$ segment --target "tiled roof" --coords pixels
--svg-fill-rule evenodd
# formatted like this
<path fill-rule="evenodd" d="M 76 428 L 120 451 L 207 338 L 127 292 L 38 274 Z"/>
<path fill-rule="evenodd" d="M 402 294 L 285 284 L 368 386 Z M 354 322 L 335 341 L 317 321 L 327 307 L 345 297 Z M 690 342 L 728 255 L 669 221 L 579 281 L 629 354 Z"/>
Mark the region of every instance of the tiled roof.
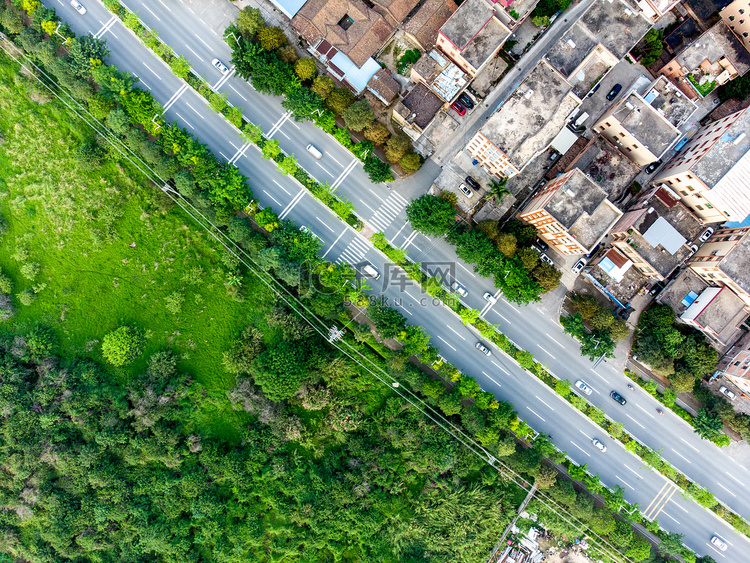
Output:
<path fill-rule="evenodd" d="M 404 31 L 413 36 L 425 51 L 430 50 L 436 43 L 439 30 L 448 19 L 458 8 L 453 0 L 426 0 L 426 2 L 419 8 L 417 12 L 403 27 Z"/>
<path fill-rule="evenodd" d="M 395 80 L 387 69 L 380 69 L 370 80 L 368 83 L 368 88 L 377 93 L 378 96 L 387 103 L 389 103 L 400 93 L 400 84 Z"/>

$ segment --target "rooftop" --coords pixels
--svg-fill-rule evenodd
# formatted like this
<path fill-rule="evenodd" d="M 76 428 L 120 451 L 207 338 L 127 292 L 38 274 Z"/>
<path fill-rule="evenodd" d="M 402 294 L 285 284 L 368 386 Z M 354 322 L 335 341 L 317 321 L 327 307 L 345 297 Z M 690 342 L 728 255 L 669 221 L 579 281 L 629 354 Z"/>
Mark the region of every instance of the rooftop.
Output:
<path fill-rule="evenodd" d="M 562 73 L 564 77 L 569 77 L 570 75 L 599 43 L 599 39 L 584 25 L 579 21 L 573 25 L 567 33 L 562 36 L 562 38 L 555 43 L 545 56 L 552 66 Z"/>
<path fill-rule="evenodd" d="M 677 62 L 691 71 L 698 69 L 703 62 L 707 60 L 712 64 L 725 56 L 731 61 L 740 75 L 744 75 L 750 68 L 750 54 L 723 21 L 720 21 L 702 34 L 699 38 L 676 57 Z"/>
<path fill-rule="evenodd" d="M 596 0 L 580 19 L 579 23 L 584 25 L 610 51 L 619 59 L 625 56 L 640 40 L 652 25 L 650 21 L 640 13 L 640 9 L 627 0 Z"/>
<path fill-rule="evenodd" d="M 659 76 L 644 94 L 644 100 L 652 106 L 657 112 L 663 116 L 675 127 L 680 127 L 696 111 L 697 107 L 695 103 L 687 97 L 679 90 L 664 76 Z"/>
<path fill-rule="evenodd" d="M 583 246 L 588 249 L 592 248 L 601 237 L 605 235 L 619 217 L 622 214 L 607 201 L 607 194 L 579 170 L 575 169 L 565 174 L 567 178 L 545 205 L 544 209 L 561 224 Z"/>
<path fill-rule="evenodd" d="M 713 187 L 736 165 L 742 160 L 747 161 L 750 148 L 750 111 L 745 110 L 729 128 L 706 152 L 692 167 L 692 172 L 708 186 Z"/>
<path fill-rule="evenodd" d="M 456 11 L 440 29 L 440 32 L 460 50 L 463 50 L 468 44 L 481 30 L 494 14 L 494 10 L 492 6 L 484 0 L 465 0 Z"/>
<path fill-rule="evenodd" d="M 609 200 L 614 201 L 618 199 L 632 183 L 635 178 L 640 171 L 640 167 L 629 159 L 605 138 L 598 136 L 590 140 L 581 154 L 570 164 L 568 169 L 575 167 L 580 169 L 600 187 L 606 192 Z"/>
<path fill-rule="evenodd" d="M 445 103 L 423 83 L 418 83 L 412 89 L 402 100 L 399 105 L 402 105 L 410 112 L 417 115 L 411 120 L 407 114 L 405 117 L 407 121 L 415 123 L 420 129 L 424 130 Z"/>
<path fill-rule="evenodd" d="M 636 93 L 632 92 L 617 105 L 612 114 L 628 132 L 658 158 L 664 153 L 681 134 L 676 128 L 658 113 L 655 109 Z"/>
<path fill-rule="evenodd" d="M 413 36 L 424 50 L 429 50 L 435 45 L 439 31 L 451 15 L 457 11 L 458 7 L 453 0 L 426 0 L 426 2 L 419 7 L 417 12 L 404 24 L 403 30 Z"/>
<path fill-rule="evenodd" d="M 510 34 L 510 32 L 499 20 L 492 18 L 476 35 L 462 51 L 462 57 L 476 69 L 479 69 L 486 60 L 494 55 Z"/>
<path fill-rule="evenodd" d="M 704 280 L 689 268 L 687 268 L 664 288 L 665 289 L 656 297 L 656 301 L 662 304 L 669 305 L 678 317 L 682 315 L 692 303 L 692 295 L 699 296 L 708 285 Z"/>
<path fill-rule="evenodd" d="M 700 35 L 701 30 L 693 19 L 689 17 L 685 19 L 686 20 L 665 37 L 664 41 L 668 47 L 674 54 L 678 54 L 690 45 L 694 39 Z"/>
<path fill-rule="evenodd" d="M 412 11 L 420 0 L 374 0 L 375 10 L 383 12 L 383 15 L 390 15 L 393 19 L 393 23 L 396 25 L 400 24 Z"/>
<path fill-rule="evenodd" d="M 581 103 L 569 94 L 570 86 L 566 80 L 547 63 L 543 59 L 537 65 L 491 117 L 481 129 L 481 133 L 506 154 L 516 168 L 521 169 L 535 156 L 549 145 L 565 124 L 567 116 Z"/>
<path fill-rule="evenodd" d="M 706 21 L 716 12 L 726 7 L 733 0 L 685 0 L 685 2 L 691 9 L 701 20 Z"/>
<path fill-rule="evenodd" d="M 709 287 L 704 290 L 687 310 L 680 316 L 684 320 L 691 320 L 703 328 L 705 332 L 725 345 L 735 340 L 739 327 L 748 315 L 748 311 L 744 302 L 728 287 L 717 288 Z"/>
<path fill-rule="evenodd" d="M 367 85 L 370 90 L 374 91 L 377 95 L 384 103 L 388 104 L 399 94 L 401 87 L 400 83 L 394 79 L 389 70 L 382 68 L 372 76 Z"/>
<path fill-rule="evenodd" d="M 750 293 L 750 273 L 747 268 L 750 263 L 750 238 L 746 234 L 723 259 L 719 263 L 719 268 L 725 273 L 746 292 Z"/>

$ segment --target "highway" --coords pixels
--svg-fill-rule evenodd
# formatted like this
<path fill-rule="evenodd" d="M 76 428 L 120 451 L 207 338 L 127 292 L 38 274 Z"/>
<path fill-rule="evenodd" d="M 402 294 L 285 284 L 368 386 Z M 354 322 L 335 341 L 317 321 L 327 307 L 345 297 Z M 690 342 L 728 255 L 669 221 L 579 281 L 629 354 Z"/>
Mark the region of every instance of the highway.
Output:
<path fill-rule="evenodd" d="M 393 244 L 407 249 L 411 258 L 423 262 L 455 262 L 455 278 L 470 291 L 464 304 L 480 310 L 519 346 L 528 349 L 559 378 L 584 379 L 596 391 L 588 398 L 642 442 L 657 450 L 690 478 L 700 482 L 735 511 L 750 517 L 750 499 L 737 489 L 750 478 L 750 472 L 710 443 L 700 440 L 686 423 L 670 413 L 656 418 L 657 402 L 641 390 L 627 391 L 625 376 L 604 362 L 594 371 L 589 361 L 578 354 L 579 344 L 563 333 L 558 323 L 533 306 L 520 307 L 500 299 L 492 307 L 480 297 L 486 291 L 495 291 L 491 281 L 477 276 L 470 265 L 460 262 L 449 244 L 412 231 L 403 210 L 411 197 L 425 192 L 440 169 L 431 160 L 414 176 L 390 186 L 370 184 L 359 162 L 333 139 L 310 123 L 294 123 L 277 98 L 260 95 L 236 75 L 224 76 L 210 64 L 215 56 L 228 63 L 230 50 L 220 37 L 221 29 L 210 30 L 185 3 L 175 0 L 141 3 L 131 0 L 128 4 L 177 51 L 188 58 L 195 69 L 244 110 L 246 117 L 264 128 L 318 180 L 335 186 L 338 194 L 348 198 L 373 231 L 383 231 Z M 489 359 L 474 348 L 478 336 L 444 306 L 434 304 L 414 285 L 403 288 L 394 283 L 379 287 L 410 323 L 422 325 L 445 357 L 503 400 L 512 402 L 520 416 L 539 432 L 553 434 L 555 444 L 579 464 L 587 464 L 609 487 L 622 486 L 627 501 L 638 504 L 667 530 L 684 534 L 686 544 L 700 554 L 709 554 L 719 561 L 744 561 L 750 542 L 712 514 L 674 492 L 663 477 L 642 467 L 638 460 L 538 380 L 529 375 L 495 349 Z M 90 33 L 105 38 L 112 53 L 107 61 L 135 75 L 166 109 L 166 116 L 187 128 L 218 155 L 236 164 L 249 179 L 257 199 L 287 218 L 312 229 L 325 243 L 320 253 L 329 261 L 356 263 L 366 259 L 385 274 L 387 261 L 362 235 L 343 223 L 293 180 L 277 172 L 275 165 L 264 160 L 256 147 L 245 144 L 235 128 L 210 109 L 205 101 L 174 76 L 166 65 L 143 46 L 107 9 L 93 0 L 86 3 L 88 14 L 81 16 L 64 0 L 44 0 L 45 4 L 56 9 L 78 34 Z M 715 532 L 730 543 L 730 549 L 722 554 L 707 542 Z M 624 408 L 607 396 L 615 388 L 629 400 Z M 325 156 L 318 162 L 304 148 L 311 141 Z M 601 454 L 590 443 L 598 437 L 609 449 Z"/>

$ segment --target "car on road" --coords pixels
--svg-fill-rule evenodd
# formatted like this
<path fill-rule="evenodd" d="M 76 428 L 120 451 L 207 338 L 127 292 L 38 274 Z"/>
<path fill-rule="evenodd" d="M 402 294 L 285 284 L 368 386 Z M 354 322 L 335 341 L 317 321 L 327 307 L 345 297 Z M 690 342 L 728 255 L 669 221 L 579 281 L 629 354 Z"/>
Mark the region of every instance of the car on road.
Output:
<path fill-rule="evenodd" d="M 736 398 L 736 394 L 725 386 L 721 386 L 719 389 L 720 392 L 730 399 L 734 399 Z"/>
<path fill-rule="evenodd" d="M 549 247 L 544 241 L 539 238 L 538 238 L 534 240 L 534 245 L 543 252 L 546 252 L 549 248 Z"/>
<path fill-rule="evenodd" d="M 85 7 L 79 2 L 76 0 L 71 0 L 70 5 L 81 15 L 85 15 L 87 11 Z"/>
<path fill-rule="evenodd" d="M 491 356 L 491 351 L 481 342 L 477 342 L 475 346 L 477 349 L 487 356 Z"/>
<path fill-rule="evenodd" d="M 322 242 L 322 240 L 313 230 L 308 227 L 304 225 L 300 227 L 300 231 L 309 235 L 315 239 L 321 242 Z"/>
<path fill-rule="evenodd" d="M 227 74 L 229 72 L 229 68 L 221 61 L 218 59 L 213 59 L 211 64 L 223 74 Z"/>
<path fill-rule="evenodd" d="M 625 398 L 617 392 L 613 390 L 610 394 L 610 397 L 614 400 L 620 404 L 624 406 L 627 402 Z"/>
<path fill-rule="evenodd" d="M 460 96 L 459 94 L 458 101 L 464 106 L 470 110 L 474 108 L 474 102 L 471 98 L 468 93 L 464 92 L 462 92 Z"/>
<path fill-rule="evenodd" d="M 712 235 L 714 233 L 714 229 L 712 227 L 708 227 L 701 235 L 698 240 L 702 243 L 705 243 Z"/>
<path fill-rule="evenodd" d="M 658 160 L 656 161 L 651 163 L 646 167 L 645 172 L 645 173 L 650 175 L 651 174 L 662 164 L 662 160 Z"/>
<path fill-rule="evenodd" d="M 314 145 L 310 144 L 308 144 L 306 148 L 307 151 L 311 154 L 317 159 L 320 160 L 323 156 L 321 151 L 317 149 Z"/>
<path fill-rule="evenodd" d="M 466 114 L 466 109 L 457 101 L 452 104 L 451 105 L 451 109 L 452 109 L 457 113 L 462 116 Z"/>
<path fill-rule="evenodd" d="M 473 196 L 473 192 L 463 183 L 461 183 L 458 188 L 461 193 L 463 194 L 468 198 L 474 197 Z"/>
<path fill-rule="evenodd" d="M 451 288 L 462 296 L 467 298 L 468 294 L 468 291 L 460 284 L 456 281 L 455 281 L 451 283 Z"/>
<path fill-rule="evenodd" d="M 722 551 L 726 551 L 728 547 L 727 543 L 716 535 L 714 535 L 710 540 L 712 544 Z"/>
<path fill-rule="evenodd" d="M 580 258 L 572 268 L 572 272 L 575 274 L 579 274 L 584 267 L 587 263 L 587 262 L 586 258 Z"/>
<path fill-rule="evenodd" d="M 615 99 L 622 89 L 622 85 L 618 83 L 613 87 L 607 95 L 606 98 L 608 101 L 612 101 Z"/>
<path fill-rule="evenodd" d="M 540 255 L 540 259 L 544 262 L 550 265 L 550 266 L 554 266 L 554 263 L 546 254 L 542 253 Z"/>
<path fill-rule="evenodd" d="M 366 276 L 370 277 L 376 280 L 378 280 L 381 276 L 380 272 L 373 266 L 367 262 L 362 268 L 362 270 Z"/>
<path fill-rule="evenodd" d="M 477 191 L 481 190 L 481 186 L 473 177 L 469 176 L 468 175 L 465 179 L 466 184 L 467 184 L 473 189 Z"/>
<path fill-rule="evenodd" d="M 497 301 L 497 298 L 490 292 L 486 292 L 483 294 L 483 298 L 490 303 L 494 305 Z"/>
<path fill-rule="evenodd" d="M 574 384 L 574 386 L 587 396 L 592 394 L 593 389 L 589 387 L 583 380 L 579 379 Z"/>
<path fill-rule="evenodd" d="M 607 447 L 601 442 L 597 439 L 592 439 L 592 443 L 597 449 L 603 453 L 607 451 Z"/>

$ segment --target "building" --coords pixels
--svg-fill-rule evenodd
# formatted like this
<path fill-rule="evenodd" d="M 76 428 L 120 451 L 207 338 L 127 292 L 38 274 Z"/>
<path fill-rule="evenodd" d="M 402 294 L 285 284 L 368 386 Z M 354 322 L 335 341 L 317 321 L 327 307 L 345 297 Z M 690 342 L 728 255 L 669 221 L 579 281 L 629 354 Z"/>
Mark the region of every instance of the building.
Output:
<path fill-rule="evenodd" d="M 433 49 L 430 53 L 424 53 L 411 69 L 410 80 L 415 83 L 421 82 L 428 86 L 433 92 L 446 102 L 450 102 L 454 100 L 468 83 L 469 79 L 462 70 L 438 51 Z"/>
<path fill-rule="evenodd" d="M 661 282 L 689 258 L 693 251 L 690 247 L 704 229 L 702 222 L 696 217 L 680 202 L 679 197 L 667 188 L 657 187 L 647 192 L 633 204 L 610 231 L 612 245 L 633 262 L 633 266 L 646 276 Z"/>
<path fill-rule="evenodd" d="M 720 21 L 703 33 L 700 37 L 663 67 L 659 72 L 678 86 L 682 92 L 692 99 L 705 96 L 716 87 L 745 74 L 750 68 L 750 54 L 724 21 Z"/>
<path fill-rule="evenodd" d="M 400 83 L 394 79 L 390 71 L 386 69 L 382 68 L 374 74 L 367 84 L 367 89 L 386 106 L 390 104 L 398 95 L 401 89 Z"/>
<path fill-rule="evenodd" d="M 406 35 L 416 43 L 424 52 L 432 50 L 436 43 L 440 29 L 451 16 L 451 15 L 457 11 L 458 7 L 453 0 L 427 0 L 421 6 L 418 4 L 417 12 L 413 16 L 408 17 L 402 28 Z"/>
<path fill-rule="evenodd" d="M 405 97 L 394 106 L 392 117 L 401 126 L 404 133 L 414 140 L 419 138 L 438 112 L 443 106 L 445 102 L 440 98 L 426 85 L 420 82 L 412 87 Z"/>
<path fill-rule="evenodd" d="M 681 0 L 637 0 L 636 3 L 642 12 L 644 16 L 655 22 L 664 15 L 671 11 Z"/>
<path fill-rule="evenodd" d="M 502 22 L 494 4 L 488 0 L 465 0 L 456 11 L 440 29 L 437 40 L 437 47 L 460 68 L 472 78 L 481 71 L 484 67 L 497 53 L 510 34 L 510 30 Z M 505 14 L 499 6 L 500 13 Z"/>
<path fill-rule="evenodd" d="M 645 166 L 660 159 L 666 152 L 682 135 L 680 131 L 636 92 L 631 92 L 608 110 L 593 127 L 593 131 L 603 136 L 609 140 L 631 160 L 640 166 Z"/>
<path fill-rule="evenodd" d="M 744 109 L 701 128 L 698 132 L 671 160 L 654 179 L 654 183 L 664 183 L 676 191 L 686 205 L 706 223 L 729 221 L 743 221 L 750 213 L 750 117 L 750 112 Z"/>
<path fill-rule="evenodd" d="M 750 227 L 728 229 L 718 229 L 689 261 L 690 268 L 708 284 L 713 285 L 728 286 L 748 305 L 750 305 L 750 235 Z"/>
<path fill-rule="evenodd" d="M 746 49 L 750 50 L 750 2 L 747 0 L 736 0 L 720 11 L 720 15 L 723 21 L 733 32 Z"/>
<path fill-rule="evenodd" d="M 696 103 L 685 95 L 678 89 L 665 77 L 660 74 L 643 93 L 643 98 L 655 111 L 661 115 L 674 126 L 678 128 L 685 124 L 697 109 Z"/>
<path fill-rule="evenodd" d="M 527 223 L 534 225 L 538 230 L 540 238 L 556 251 L 565 255 L 587 254 L 600 242 L 622 215 L 622 212 L 609 201 L 606 193 L 578 169 L 574 169 L 551 181 L 532 198 L 523 210 L 518 213 L 518 218 Z"/>
<path fill-rule="evenodd" d="M 728 379 L 744 393 L 750 396 L 750 331 L 746 331 L 741 339 L 738 341 L 720 358 L 717 372 Z"/>
<path fill-rule="evenodd" d="M 499 177 L 510 177 L 519 173 L 531 160 L 544 151 L 562 130 L 568 117 L 580 104 L 581 100 L 571 92 L 570 84 L 546 60 L 541 60 L 536 66 L 469 142 L 465 149 L 489 174 Z"/>

